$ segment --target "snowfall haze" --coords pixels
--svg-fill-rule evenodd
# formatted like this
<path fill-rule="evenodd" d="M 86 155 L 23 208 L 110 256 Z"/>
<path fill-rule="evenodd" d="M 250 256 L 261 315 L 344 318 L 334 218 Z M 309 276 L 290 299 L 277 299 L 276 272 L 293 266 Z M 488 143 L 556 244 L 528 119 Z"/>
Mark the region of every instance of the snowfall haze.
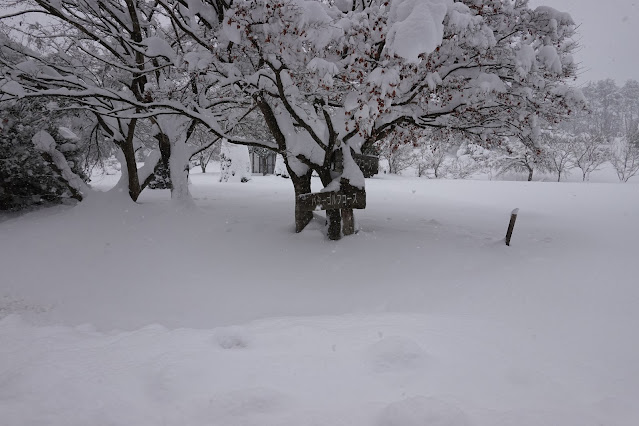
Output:
<path fill-rule="evenodd" d="M 576 55 L 581 68 L 578 78 L 578 83 L 582 84 L 586 82 L 611 78 L 622 84 L 628 79 L 639 79 L 639 49 L 635 43 L 639 38 L 639 3 L 635 0 L 612 0 L 604 2 L 593 0 L 531 0 L 529 4 L 533 7 L 545 5 L 570 13 L 575 21 L 579 26 L 577 39 L 580 47 Z"/>
<path fill-rule="evenodd" d="M 639 422 L 639 275 L 636 267 L 639 238 L 639 8 L 635 0 L 588 1 L 566 0 L 273 0 L 0 0 L 11 16 L 0 16 L 0 426 L 637 426 Z"/>

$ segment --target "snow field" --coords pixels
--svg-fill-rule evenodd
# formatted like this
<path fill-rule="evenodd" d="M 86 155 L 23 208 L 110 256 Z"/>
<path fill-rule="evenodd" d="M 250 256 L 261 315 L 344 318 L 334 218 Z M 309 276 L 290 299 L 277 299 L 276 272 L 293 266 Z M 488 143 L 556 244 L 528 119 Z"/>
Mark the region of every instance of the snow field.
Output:
<path fill-rule="evenodd" d="M 637 308 L 636 249 L 639 233 L 638 185 L 423 180 L 397 177 L 367 179 L 368 209 L 355 213 L 360 232 L 339 242 L 326 241 L 319 219 L 300 235 L 292 232 L 292 189 L 289 179 L 256 176 L 248 183 L 219 183 L 217 174 L 191 174 L 197 208 L 183 209 L 168 201 L 168 191 L 145 191 L 138 205 L 114 193 L 90 199 L 76 207 L 56 207 L 0 222 L 0 419 L 7 425 L 352 425 L 356 426 L 635 425 L 639 419 L 639 353 L 636 341 Z M 510 248 L 502 243 L 511 209 L 521 208 Z"/>
<path fill-rule="evenodd" d="M 571 383 L 543 367 L 558 360 L 540 356 L 529 340 L 495 324 L 416 314 L 370 316 L 361 315 L 263 320 L 246 326 L 212 330 L 174 329 L 153 325 L 129 332 L 99 332 L 87 327 L 32 327 L 13 315 L 0 321 L 3 340 L 2 359 L 14 368 L 2 371 L 1 411 L 7 424 L 99 425 L 122 424 L 151 425 L 161 424 L 228 425 L 436 425 L 459 426 L 465 425 L 556 424 L 579 425 L 617 424 L 632 425 L 637 411 L 629 395 L 595 397 L 584 392 L 578 381 Z M 255 337 L 250 345 L 225 347 L 219 336 L 242 342 L 247 334 Z"/>

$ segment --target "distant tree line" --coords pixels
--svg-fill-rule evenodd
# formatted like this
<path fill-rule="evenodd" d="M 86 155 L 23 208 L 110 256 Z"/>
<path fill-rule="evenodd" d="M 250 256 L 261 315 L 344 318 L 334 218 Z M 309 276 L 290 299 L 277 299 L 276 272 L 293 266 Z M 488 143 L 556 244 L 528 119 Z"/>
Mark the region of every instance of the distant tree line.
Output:
<path fill-rule="evenodd" d="M 405 144 L 389 138 L 378 143 L 375 147 L 388 173 L 398 173 L 410 169 L 420 176 L 435 178 L 466 178 L 480 172 L 487 173 L 497 177 L 511 172 L 520 173 L 530 182 L 536 172 L 554 174 L 558 182 L 577 169 L 582 181 L 588 180 L 591 173 L 608 163 L 614 168 L 620 181 L 625 182 L 639 173 L 639 81 L 629 80 L 621 87 L 610 79 L 586 83 L 582 90 L 588 108 L 578 111 L 569 119 L 542 129 L 535 145 L 528 144 L 516 137 L 505 137 L 495 143 L 480 145 L 444 131 L 434 131 L 415 140 L 414 144 Z"/>

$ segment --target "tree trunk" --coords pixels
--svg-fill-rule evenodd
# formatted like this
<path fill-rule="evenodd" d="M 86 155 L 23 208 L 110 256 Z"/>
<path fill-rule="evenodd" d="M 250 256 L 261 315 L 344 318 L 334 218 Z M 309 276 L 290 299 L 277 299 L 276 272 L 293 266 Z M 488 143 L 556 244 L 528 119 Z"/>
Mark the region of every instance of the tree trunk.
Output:
<path fill-rule="evenodd" d="M 206 164 L 204 156 L 200 156 L 200 166 L 203 174 L 207 173 L 206 172 L 207 162 Z"/>
<path fill-rule="evenodd" d="M 178 140 L 171 144 L 170 168 L 169 170 L 171 193 L 171 199 L 187 206 L 192 206 L 194 203 L 188 187 L 188 171 L 189 173 L 187 147 L 185 142 L 181 140 Z"/>
<path fill-rule="evenodd" d="M 132 141 L 124 141 L 119 144 L 125 159 L 128 177 L 128 187 L 130 196 L 134 203 L 138 199 L 142 189 L 141 188 L 138 176 L 136 159 L 135 158 L 135 152 Z"/>
<path fill-rule="evenodd" d="M 171 150 L 171 146 L 170 141 L 167 135 L 163 133 L 161 133 L 155 136 L 159 143 L 159 148 L 161 155 L 161 162 L 165 168 L 165 170 L 170 171 L 170 163 Z M 169 178 L 169 189 L 173 187 L 172 183 Z M 170 173 L 169 171 L 169 177 Z"/>
<path fill-rule="evenodd" d="M 532 168 L 528 168 L 529 172 L 528 177 L 528 181 L 532 181 L 533 175 L 533 170 Z"/>
<path fill-rule="evenodd" d="M 299 208 L 298 196 L 302 194 L 311 193 L 311 177 L 312 171 L 310 170 L 305 174 L 301 176 L 296 175 L 287 165 L 288 172 L 294 186 L 295 198 L 295 232 L 298 233 L 304 229 L 313 218 L 313 212 L 309 211 L 304 211 Z"/>

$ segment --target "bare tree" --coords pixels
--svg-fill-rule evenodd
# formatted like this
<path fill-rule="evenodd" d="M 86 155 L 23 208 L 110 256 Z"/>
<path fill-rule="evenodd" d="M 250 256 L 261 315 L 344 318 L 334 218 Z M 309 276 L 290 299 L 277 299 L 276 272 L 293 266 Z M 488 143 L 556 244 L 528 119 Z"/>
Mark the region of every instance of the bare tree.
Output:
<path fill-rule="evenodd" d="M 387 161 L 389 166 L 388 172 L 391 174 L 398 174 L 402 171 L 418 163 L 418 155 L 413 144 L 407 144 L 393 140 L 392 138 L 387 138 L 376 145 L 379 153 L 379 157 Z"/>
<path fill-rule="evenodd" d="M 607 161 L 609 157 L 609 153 L 606 147 L 603 143 L 603 136 L 587 133 L 583 133 L 577 137 L 575 141 L 571 146 L 572 154 L 574 165 L 580 169 L 582 173 L 582 180 L 585 181 L 589 179 L 590 173 L 599 169 L 600 166 Z"/>
<path fill-rule="evenodd" d="M 630 143 L 627 138 L 624 137 L 614 140 L 610 160 L 616 171 L 618 177 L 621 182 L 626 182 L 631 178 L 639 173 L 639 146 Z"/>
<path fill-rule="evenodd" d="M 419 159 L 417 164 L 418 168 L 418 176 L 422 176 L 426 175 L 428 170 L 432 170 L 433 176 L 435 178 L 439 178 L 443 176 L 443 166 L 451 146 L 449 139 L 440 138 L 434 134 L 429 138 L 421 139 L 418 150 Z"/>
<path fill-rule="evenodd" d="M 575 167 L 573 159 L 573 151 L 572 146 L 574 142 L 570 136 L 549 131 L 542 132 L 541 138 L 545 146 L 545 151 L 544 153 L 547 160 L 547 166 L 550 171 L 557 174 L 557 182 L 561 181 L 562 176 L 568 175 L 570 170 Z"/>
<path fill-rule="evenodd" d="M 494 148 L 495 156 L 491 162 L 493 167 L 497 170 L 497 175 L 502 175 L 511 171 L 527 173 L 527 180 L 532 181 L 533 175 L 535 170 L 548 170 L 547 159 L 542 149 L 526 144 L 516 138 L 506 138 L 501 145 Z"/>
<path fill-rule="evenodd" d="M 194 146 L 202 148 L 192 155 L 191 158 L 195 165 L 201 167 L 202 173 L 206 173 L 206 169 L 209 163 L 213 159 L 219 159 L 221 143 L 219 138 L 217 138 L 201 126 L 198 126 L 193 132 L 189 141 Z"/>

